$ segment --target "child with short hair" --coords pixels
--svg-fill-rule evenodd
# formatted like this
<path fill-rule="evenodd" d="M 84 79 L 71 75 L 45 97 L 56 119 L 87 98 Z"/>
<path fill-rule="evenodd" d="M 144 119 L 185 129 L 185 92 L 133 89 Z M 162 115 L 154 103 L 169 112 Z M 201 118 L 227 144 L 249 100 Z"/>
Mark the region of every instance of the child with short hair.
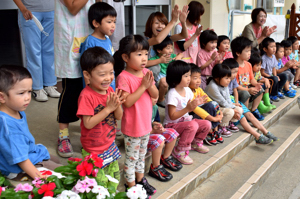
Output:
<path fill-rule="evenodd" d="M 202 104 L 202 100 L 199 96 L 194 99 L 193 93 L 189 87 L 190 79 L 190 65 L 184 61 L 178 60 L 177 61 L 171 62 L 167 70 L 167 74 L 166 79 L 168 84 L 170 88 L 166 98 L 166 107 L 165 112 L 164 127 L 168 128 L 172 128 L 176 130 L 179 134 L 180 138 L 177 145 L 173 150 L 172 155 L 183 164 L 187 164 L 188 165 L 193 163 L 193 161 L 189 156 L 189 150 L 195 150 L 200 153 L 206 153 L 210 150 L 203 145 L 203 141 L 206 137 L 211 128 L 211 123 L 207 120 L 193 119 L 188 113 L 194 110 L 198 105 Z"/>
<path fill-rule="evenodd" d="M 243 128 L 249 133 L 255 137 L 255 140 L 257 144 L 267 144 L 272 142 L 272 140 L 274 141 L 278 141 L 279 139 L 271 133 L 266 130 L 265 128 L 256 118 L 242 102 L 238 101 L 238 94 L 237 87 L 239 86 L 237 82 L 236 77 L 238 71 L 239 65 L 235 59 L 231 58 L 225 60 L 222 64 L 228 66 L 231 70 L 231 81 L 228 86 L 230 96 L 231 100 L 232 103 L 237 106 L 242 107 L 243 111 L 243 113 L 239 121 L 235 123 L 236 125 L 240 122 Z M 263 134 L 261 135 L 254 129 L 251 127 L 247 120 L 249 120 L 253 125 L 255 127 L 260 130 Z"/>
<path fill-rule="evenodd" d="M 258 110 L 258 106 L 264 106 L 261 102 L 260 104 L 263 94 L 263 90 L 260 83 L 257 82 L 254 77 L 251 64 L 248 61 L 251 55 L 251 46 L 252 42 L 248 38 L 240 36 L 234 39 L 231 43 L 231 47 L 233 56 L 235 60 L 239 63 L 239 67 L 236 78 L 239 85 L 237 90 L 238 90 L 239 101 L 243 102 L 248 108 L 249 101 L 253 101 L 251 109 L 252 114 L 259 120 L 263 120 L 264 118 Z"/>
<path fill-rule="evenodd" d="M 24 181 L 38 177 L 44 177 L 36 167 L 41 166 L 45 167 L 48 169 L 53 170 L 57 167 L 61 166 L 57 157 L 50 155 L 46 147 L 40 144 L 35 144 L 35 140 L 29 130 L 26 117 L 25 111 L 31 101 L 32 83 L 32 78 L 28 70 L 22 66 L 6 65 L 2 65 L 0 68 L 0 146 L 0 170 L 3 175 L 10 179 L 20 181 Z"/>
<path fill-rule="evenodd" d="M 121 130 L 124 135 L 125 151 L 125 161 L 124 172 L 126 183 L 125 188 L 134 186 L 136 183 L 142 185 L 147 192 L 148 197 L 156 193 L 156 189 L 148 183 L 146 178 L 144 176 L 145 157 L 147 150 L 147 145 L 149 140 L 149 136 L 152 129 L 151 125 L 152 111 L 152 103 L 151 98 L 158 98 L 158 91 L 155 85 L 153 73 L 145 68 L 148 60 L 148 54 L 149 44 L 145 37 L 138 35 L 128 35 L 120 40 L 120 46 L 118 51 L 114 55 L 115 61 L 115 65 L 114 65 L 117 78 L 117 85 L 118 89 L 122 90 L 122 94 L 126 100 L 122 105 L 124 112 L 121 124 Z"/>
<path fill-rule="evenodd" d="M 224 35 L 222 35 L 218 36 L 217 46 L 218 52 L 218 53 L 223 55 L 222 60 L 223 62 L 225 59 L 232 58 L 233 58 L 232 52 L 229 51 L 230 47 L 230 40 L 228 36 Z"/>
<path fill-rule="evenodd" d="M 169 36 L 167 36 L 161 43 L 153 46 L 153 49 L 156 51 L 157 55 L 149 59 L 149 60 L 153 60 L 160 59 L 161 56 L 166 55 L 166 56 L 171 58 L 171 59 L 169 63 L 162 63 L 159 64 L 160 68 L 160 72 L 156 78 L 155 76 L 155 81 L 158 82 L 159 93 L 158 104 L 160 106 L 165 107 L 164 99 L 166 94 L 168 90 L 168 85 L 166 82 L 166 74 L 167 68 L 170 62 L 174 61 L 175 60 L 181 60 L 183 56 L 182 52 L 177 55 L 173 53 L 173 42 Z"/>
<path fill-rule="evenodd" d="M 120 105 L 125 101 L 120 97 L 121 93 L 116 90 L 116 94 L 110 85 L 114 78 L 114 71 L 113 67 L 114 61 L 112 56 L 104 49 L 100 47 L 94 47 L 86 50 L 81 57 L 80 62 L 83 74 L 88 83 L 81 93 L 78 100 L 78 108 L 77 115 L 81 120 L 81 135 L 80 140 L 83 148 L 82 151 L 83 157 L 92 154 L 96 154 L 103 159 L 103 166 L 105 174 L 107 174 L 119 180 L 120 180 L 118 161 L 121 155 L 118 148 L 115 143 L 116 131 L 117 124 L 116 120 L 121 120 L 123 113 L 122 109 Z"/>
<path fill-rule="evenodd" d="M 201 85 L 200 87 L 204 90 L 207 84 L 207 79 L 211 76 L 212 68 L 217 64 L 221 62 L 223 56 L 224 56 L 221 52 L 220 56 L 216 50 L 218 37 L 217 34 L 212 30 L 206 30 L 201 33 L 200 38 L 200 46 L 201 48 L 197 56 L 197 64 L 200 68 L 202 72 L 201 75 Z"/>
<path fill-rule="evenodd" d="M 295 62 L 295 67 L 290 69 L 293 73 L 295 75 L 294 80 L 294 81 L 289 84 L 295 89 L 300 86 L 300 71 L 299 66 L 300 68 L 299 54 L 298 56 L 299 50 L 299 41 L 296 36 L 290 36 L 287 40 L 292 42 L 292 52 L 289 57 L 290 57 L 290 60 L 294 60 Z"/>

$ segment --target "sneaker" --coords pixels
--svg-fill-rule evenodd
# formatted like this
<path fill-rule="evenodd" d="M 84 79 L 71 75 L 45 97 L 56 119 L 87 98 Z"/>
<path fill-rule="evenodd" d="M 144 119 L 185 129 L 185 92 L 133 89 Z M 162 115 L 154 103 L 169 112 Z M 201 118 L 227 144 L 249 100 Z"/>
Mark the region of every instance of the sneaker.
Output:
<path fill-rule="evenodd" d="M 270 94 L 270 100 L 275 102 L 279 102 L 279 100 L 277 96 L 271 96 Z"/>
<path fill-rule="evenodd" d="M 278 138 L 270 132 L 268 132 L 265 136 L 273 140 L 273 141 L 277 141 L 280 139 Z"/>
<path fill-rule="evenodd" d="M 278 92 L 277 96 L 281 99 L 285 99 L 285 96 L 280 92 Z"/>
<path fill-rule="evenodd" d="M 221 127 L 220 125 L 219 130 L 219 132 L 222 136 L 223 137 L 227 138 L 228 137 L 232 136 L 232 132 L 228 131 L 226 128 L 226 126 Z"/>
<path fill-rule="evenodd" d="M 300 80 L 298 80 L 292 84 L 296 85 L 294 86 L 300 87 Z"/>
<path fill-rule="evenodd" d="M 220 132 L 216 131 L 213 133 L 215 134 L 215 138 L 218 144 L 219 143 L 223 143 L 224 141 L 224 139 L 222 137 Z"/>
<path fill-rule="evenodd" d="M 215 134 L 213 133 L 208 133 L 205 139 L 204 140 L 206 144 L 211 145 L 217 145 L 218 143 L 216 139 L 215 138 Z"/>
<path fill-rule="evenodd" d="M 39 90 L 33 90 L 32 93 L 33 96 L 36 101 L 43 102 L 48 101 L 48 99 L 46 91 L 43 89 Z"/>
<path fill-rule="evenodd" d="M 193 163 L 193 160 L 187 155 L 189 155 L 189 151 L 177 151 L 175 147 L 172 152 L 172 156 L 177 159 L 177 160 L 183 164 L 188 165 Z"/>
<path fill-rule="evenodd" d="M 288 91 L 284 91 L 284 95 L 288 97 L 292 98 L 296 96 L 297 95 L 289 90 Z"/>
<path fill-rule="evenodd" d="M 178 170 L 182 169 L 182 165 L 178 160 L 174 159 L 174 157 L 170 155 L 170 156 L 166 158 L 162 158 L 164 157 L 162 156 L 161 155 L 160 162 L 164 167 L 173 171 L 180 171 Z"/>
<path fill-rule="evenodd" d="M 172 174 L 167 171 L 166 170 L 163 165 L 160 165 L 154 168 L 152 164 L 150 165 L 149 174 L 150 176 L 155 178 L 160 181 L 165 182 L 171 180 L 173 178 Z"/>
<path fill-rule="evenodd" d="M 205 146 L 203 146 L 203 143 L 192 143 L 191 146 L 191 150 L 194 150 L 200 153 L 208 153 L 209 151 L 209 149 Z"/>
<path fill-rule="evenodd" d="M 293 89 L 297 89 L 299 87 L 297 86 L 292 83 L 290 83 L 290 85 Z"/>
<path fill-rule="evenodd" d="M 229 126 L 226 127 L 228 131 L 232 131 L 230 132 L 235 133 L 239 131 L 239 128 L 232 123 L 234 122 L 229 122 Z"/>
<path fill-rule="evenodd" d="M 44 87 L 45 92 L 46 90 L 47 95 L 53 98 L 59 98 L 60 97 L 60 93 L 56 90 L 58 88 L 53 86 L 47 86 L 49 87 Z"/>
<path fill-rule="evenodd" d="M 63 139 L 59 139 L 58 137 L 58 145 L 57 152 L 59 156 L 64 157 L 71 157 L 73 155 L 73 151 L 72 146 L 69 139 L 67 138 Z"/>
<path fill-rule="evenodd" d="M 256 110 L 251 113 L 260 121 L 261 121 L 265 119 L 263 115 L 262 116 L 258 110 L 257 108 Z"/>
<path fill-rule="evenodd" d="M 140 182 L 136 182 L 136 184 L 140 184 L 144 186 L 143 187 L 146 191 L 148 196 L 149 194 L 150 196 L 156 193 L 157 191 L 154 187 L 150 185 L 145 177 L 144 176 Z"/>
<path fill-rule="evenodd" d="M 266 144 L 267 145 L 272 143 L 273 141 L 273 140 L 263 135 L 262 135 L 258 138 L 260 139 L 255 139 L 257 145 L 258 144 Z"/>
<path fill-rule="evenodd" d="M 117 128 L 116 131 L 116 136 L 122 136 L 122 134 L 121 129 Z"/>

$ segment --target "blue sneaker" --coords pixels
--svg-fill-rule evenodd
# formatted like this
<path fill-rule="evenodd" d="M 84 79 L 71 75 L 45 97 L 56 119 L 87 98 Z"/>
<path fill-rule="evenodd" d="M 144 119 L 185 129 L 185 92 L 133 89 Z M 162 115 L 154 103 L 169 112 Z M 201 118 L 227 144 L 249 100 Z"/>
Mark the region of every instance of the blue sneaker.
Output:
<path fill-rule="evenodd" d="M 272 95 L 269 96 L 271 101 L 278 102 L 279 102 L 279 100 L 277 96 L 270 96 Z"/>
<path fill-rule="evenodd" d="M 251 113 L 260 121 L 261 121 L 265 119 L 263 115 L 262 116 L 258 110 L 257 108 L 256 110 Z"/>
<path fill-rule="evenodd" d="M 277 96 L 281 99 L 285 99 L 285 96 L 280 92 L 278 92 Z"/>
<path fill-rule="evenodd" d="M 290 91 L 290 90 L 288 91 L 284 91 L 284 95 L 291 98 L 295 97 L 296 94 Z"/>
<path fill-rule="evenodd" d="M 293 89 L 290 89 L 291 92 L 295 94 L 297 93 L 297 91 Z"/>

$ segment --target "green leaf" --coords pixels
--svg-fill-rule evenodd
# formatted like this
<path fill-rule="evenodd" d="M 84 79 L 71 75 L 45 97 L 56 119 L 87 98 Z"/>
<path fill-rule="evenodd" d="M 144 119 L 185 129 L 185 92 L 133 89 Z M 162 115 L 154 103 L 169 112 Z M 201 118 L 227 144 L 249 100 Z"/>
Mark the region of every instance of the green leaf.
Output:
<path fill-rule="evenodd" d="M 118 192 L 114 198 L 117 199 L 128 199 L 127 194 L 126 196 L 126 192 L 119 192 L 119 194 Z"/>
<path fill-rule="evenodd" d="M 57 167 L 58 168 L 54 169 L 54 171 L 59 173 L 64 172 L 72 172 L 75 168 L 76 170 L 77 165 L 73 165 L 71 164 L 69 165 Z"/>
<path fill-rule="evenodd" d="M 93 197 L 93 196 L 97 195 L 95 194 L 91 191 L 90 192 L 86 194 L 88 199 L 92 199 Z"/>
<path fill-rule="evenodd" d="M 54 182 L 57 178 L 58 180 L 58 177 L 54 175 L 50 175 L 52 176 L 47 177 L 47 181 L 50 182 Z"/>
<path fill-rule="evenodd" d="M 0 186 L 2 186 L 2 185 L 5 181 L 5 177 L 0 177 Z"/>
<path fill-rule="evenodd" d="M 55 189 L 54 192 L 55 195 L 60 194 L 66 189 L 62 188 L 60 189 Z"/>
<path fill-rule="evenodd" d="M 111 194 L 116 192 L 116 190 L 114 186 L 109 183 L 107 187 L 109 193 Z"/>
<path fill-rule="evenodd" d="M 67 179 L 66 177 L 63 182 L 65 183 L 63 184 L 68 184 L 66 185 L 74 183 L 78 178 L 76 177 L 78 176 L 70 175 L 68 177 L 67 175 Z"/>

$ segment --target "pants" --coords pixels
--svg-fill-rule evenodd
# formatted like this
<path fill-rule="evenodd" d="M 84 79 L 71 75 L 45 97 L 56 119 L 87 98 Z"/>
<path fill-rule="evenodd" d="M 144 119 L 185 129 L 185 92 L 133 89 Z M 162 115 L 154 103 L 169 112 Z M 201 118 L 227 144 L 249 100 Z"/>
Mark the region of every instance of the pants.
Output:
<path fill-rule="evenodd" d="M 41 32 L 33 20 L 26 21 L 23 16 L 19 10 L 18 15 L 18 21 L 20 30 L 25 47 L 26 61 L 26 66 L 32 76 L 33 82 L 32 86 L 33 90 L 38 90 L 43 89 L 44 86 L 52 86 L 56 85 L 57 81 L 55 74 L 54 61 L 54 33 L 53 35 L 54 27 L 54 11 L 46 12 L 31 12 L 41 23 L 44 28 L 44 31 L 50 35 L 48 36 Z"/>
<path fill-rule="evenodd" d="M 222 121 L 220 125 L 221 126 L 228 126 L 230 121 L 233 122 L 237 122 L 238 120 L 234 118 L 233 118 L 235 111 L 233 110 L 237 110 L 240 114 L 241 117 L 243 113 L 243 109 L 240 107 L 236 106 L 234 109 L 230 108 L 221 108 L 219 109 L 223 112 L 223 116 Z"/>
<path fill-rule="evenodd" d="M 207 103 L 206 103 L 200 106 L 203 109 L 210 115 L 214 117 L 219 114 L 219 110 L 220 108 L 218 103 L 214 101 L 212 101 Z M 218 122 L 211 122 L 211 129 L 213 129 L 217 127 L 220 123 Z M 203 119 L 198 116 L 199 115 L 194 114 L 194 118 L 199 119 Z"/>
<path fill-rule="evenodd" d="M 191 143 L 202 143 L 204 139 L 205 139 L 211 128 L 211 122 L 207 120 L 193 119 L 194 120 L 175 123 L 170 123 L 165 125 L 166 128 L 172 128 L 176 130 L 179 133 L 180 137 L 178 144 L 176 148 L 181 151 L 186 151 L 191 149 Z"/>
<path fill-rule="evenodd" d="M 273 83 L 272 91 L 270 93 L 271 96 L 277 96 L 279 91 L 281 91 L 287 80 L 287 75 L 283 73 L 279 74 L 278 75 L 280 79 L 280 81 L 278 81 L 278 78 L 274 76 L 267 77 L 270 81 L 271 82 Z"/>
<path fill-rule="evenodd" d="M 146 135 L 141 137 L 132 137 L 125 135 L 124 134 L 125 152 L 125 156 L 124 175 L 127 182 L 131 182 L 135 181 L 135 172 L 140 173 L 144 173 L 145 163 L 145 156 L 147 151 L 147 147 L 149 139 L 149 134 Z"/>
<path fill-rule="evenodd" d="M 148 151 L 153 151 L 159 147 L 164 140 L 166 142 L 164 143 L 169 143 L 176 139 L 178 136 L 179 135 L 175 129 L 170 128 L 166 128 L 164 133 L 160 134 L 150 134 L 150 135 L 147 147 Z"/>
<path fill-rule="evenodd" d="M 294 77 L 293 73 L 289 70 L 287 70 L 281 73 L 282 74 L 286 74 L 287 76 L 287 81 L 292 82 L 292 81 Z M 294 70 L 295 70 L 295 69 L 294 68 Z"/>
<path fill-rule="evenodd" d="M 250 102 L 254 100 L 265 91 L 264 90 L 263 87 L 257 94 L 253 95 L 251 95 L 248 91 L 244 90 L 238 90 L 239 100 L 240 101 L 243 103 L 245 103 L 250 97 Z"/>

